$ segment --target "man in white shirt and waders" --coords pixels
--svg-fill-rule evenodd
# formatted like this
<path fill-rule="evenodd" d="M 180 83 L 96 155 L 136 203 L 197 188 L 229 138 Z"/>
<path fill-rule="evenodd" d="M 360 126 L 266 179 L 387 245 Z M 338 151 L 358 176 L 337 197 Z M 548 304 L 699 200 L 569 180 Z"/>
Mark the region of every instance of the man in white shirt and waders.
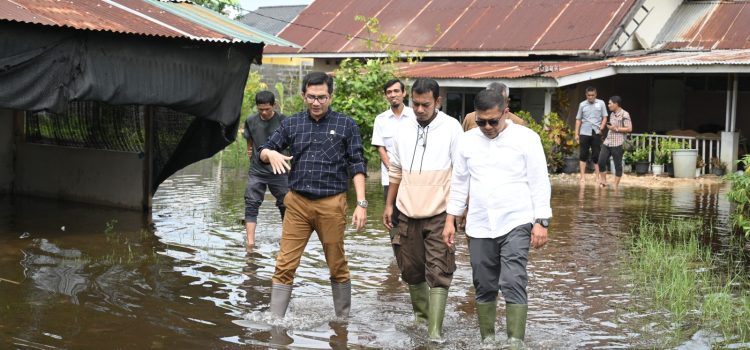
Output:
<path fill-rule="evenodd" d="M 547 229 L 552 212 L 550 205 L 551 190 L 544 151 L 539 136 L 530 129 L 513 123 L 501 116 L 507 102 L 497 91 L 485 90 L 477 94 L 475 101 L 478 127 L 463 134 L 459 140 L 456 152 L 446 219 L 443 235 L 444 243 L 449 247 L 455 247 L 455 218 L 463 215 L 468 203 L 468 211 L 465 230 L 469 240 L 470 259 L 476 296 L 476 306 L 482 342 L 494 342 L 498 290 L 502 291 L 506 304 L 506 326 L 510 349 L 522 348 L 527 314 L 527 266 L 529 247 L 540 248 L 547 242 Z"/>

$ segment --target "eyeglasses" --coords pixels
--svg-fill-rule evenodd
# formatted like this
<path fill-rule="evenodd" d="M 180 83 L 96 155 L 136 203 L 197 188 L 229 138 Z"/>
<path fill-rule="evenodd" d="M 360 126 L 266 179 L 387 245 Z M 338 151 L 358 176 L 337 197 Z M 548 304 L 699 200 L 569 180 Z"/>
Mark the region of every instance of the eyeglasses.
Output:
<path fill-rule="evenodd" d="M 487 119 L 489 120 L 483 119 L 478 119 L 476 120 L 476 124 L 480 127 L 485 127 L 489 122 L 489 125 L 494 127 L 495 126 L 499 125 L 500 120 L 499 118 L 496 118 L 492 119 Z"/>
<path fill-rule="evenodd" d="M 307 103 L 313 103 L 316 101 L 317 101 L 322 104 L 327 102 L 329 100 L 330 96 L 326 95 L 317 96 L 309 95 L 305 95 L 305 99 Z"/>

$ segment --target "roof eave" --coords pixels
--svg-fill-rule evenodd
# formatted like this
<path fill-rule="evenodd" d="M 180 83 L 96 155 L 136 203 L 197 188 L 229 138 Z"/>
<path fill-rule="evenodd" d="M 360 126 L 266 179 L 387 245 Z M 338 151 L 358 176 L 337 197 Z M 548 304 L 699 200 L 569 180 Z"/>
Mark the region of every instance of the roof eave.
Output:
<path fill-rule="evenodd" d="M 677 65 L 623 65 L 613 64 L 612 66 L 618 74 L 687 74 L 696 73 L 704 74 L 708 73 L 711 74 L 715 73 L 719 74 L 732 73 L 750 73 L 750 64 L 729 64 L 709 63 L 707 64 Z"/>
<path fill-rule="evenodd" d="M 601 52 L 594 50 L 541 50 L 539 51 L 441 51 L 419 52 L 420 57 L 443 57 L 454 58 L 459 57 L 463 58 L 468 57 L 484 57 L 501 58 L 506 57 L 510 58 L 540 56 L 576 56 L 597 57 L 601 56 Z M 263 56 L 270 57 L 318 58 L 367 58 L 388 57 L 388 52 L 357 52 L 335 53 L 330 52 L 310 53 L 270 53 L 266 52 Z M 406 53 L 402 53 L 401 56 L 406 58 Z"/>

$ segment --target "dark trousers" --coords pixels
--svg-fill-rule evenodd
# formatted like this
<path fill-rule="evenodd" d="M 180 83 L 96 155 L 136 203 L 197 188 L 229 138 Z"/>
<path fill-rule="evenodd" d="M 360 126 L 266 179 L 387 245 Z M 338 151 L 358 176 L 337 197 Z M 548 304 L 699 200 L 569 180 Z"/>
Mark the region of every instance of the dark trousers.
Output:
<path fill-rule="evenodd" d="M 527 294 L 526 289 L 528 281 L 527 266 L 532 224 L 524 224 L 515 228 L 507 234 L 497 238 L 470 238 L 469 243 L 470 257 L 477 302 L 492 302 L 496 300 L 498 290 L 502 291 L 506 304 L 527 304 Z"/>
<path fill-rule="evenodd" d="M 436 287 L 449 288 L 452 281 L 453 274 L 456 269 L 455 258 L 455 252 L 443 242 L 442 233 L 447 213 L 442 213 L 433 217 L 418 219 L 412 219 L 404 215 L 400 215 L 397 229 L 392 241 L 398 266 L 401 272 L 402 279 L 409 284 L 418 284 L 426 281 L 430 287 Z"/>
<path fill-rule="evenodd" d="M 615 167 L 615 176 L 620 177 L 622 176 L 622 163 L 624 151 L 622 146 L 609 147 L 604 144 L 601 149 L 598 161 L 599 167 L 602 172 L 608 165 L 608 161 L 611 155 L 614 161 Z"/>
<path fill-rule="evenodd" d="M 271 194 L 276 198 L 276 205 L 280 212 L 282 220 L 284 216 L 286 208 L 284 204 L 284 200 L 285 196 L 289 190 L 288 183 L 288 178 L 285 174 L 279 175 L 272 174 L 270 175 L 260 175 L 250 174 L 248 180 L 245 193 L 245 222 L 257 222 L 259 208 L 263 201 L 265 196 L 266 188 L 270 190 Z"/>
<path fill-rule="evenodd" d="M 598 161 L 599 157 L 600 150 L 602 142 L 600 134 L 592 134 L 591 136 L 585 135 L 579 135 L 579 161 L 586 162 L 590 159 L 594 162 Z"/>

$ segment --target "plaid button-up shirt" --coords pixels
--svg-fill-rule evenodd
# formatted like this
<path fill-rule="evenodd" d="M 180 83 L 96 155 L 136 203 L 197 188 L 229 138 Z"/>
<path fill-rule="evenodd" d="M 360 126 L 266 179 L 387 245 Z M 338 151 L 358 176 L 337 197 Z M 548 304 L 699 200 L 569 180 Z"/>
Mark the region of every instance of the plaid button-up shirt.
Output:
<path fill-rule="evenodd" d="M 314 199 L 326 197 L 347 191 L 350 177 L 358 173 L 366 174 L 366 165 L 364 159 L 362 141 L 358 126 L 352 118 L 329 109 L 326 115 L 318 121 L 311 118 L 307 111 L 298 113 L 283 120 L 280 126 L 258 150 L 267 149 L 279 151 L 290 147 L 292 159 L 289 181 L 290 189 L 306 197 Z"/>
<path fill-rule="evenodd" d="M 619 129 L 623 129 L 630 128 L 632 125 L 630 116 L 628 112 L 621 108 L 618 113 L 612 112 L 609 118 L 609 123 L 613 126 L 615 126 Z M 603 145 L 610 147 L 615 147 L 620 146 L 623 144 L 626 134 L 621 132 L 615 131 L 614 129 L 610 129 L 606 139 L 604 140 Z"/>

